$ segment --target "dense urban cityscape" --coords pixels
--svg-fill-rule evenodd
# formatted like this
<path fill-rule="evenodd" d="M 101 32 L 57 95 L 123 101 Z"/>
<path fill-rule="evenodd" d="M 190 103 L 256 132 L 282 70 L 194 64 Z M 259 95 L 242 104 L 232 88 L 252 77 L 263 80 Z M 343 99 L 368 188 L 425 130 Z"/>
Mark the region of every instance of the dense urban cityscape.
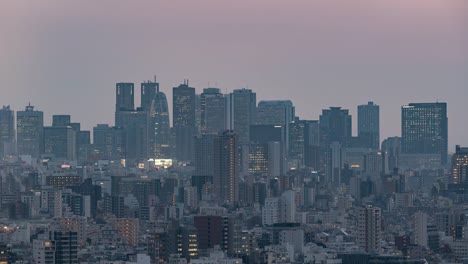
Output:
<path fill-rule="evenodd" d="M 79 121 L 61 113 L 52 113 L 52 125 L 46 126 L 40 106 L 26 105 L 24 110 L 4 106 L 0 111 L 0 171 L 1 177 L 0 263 L 191 263 L 198 264 L 221 263 L 314 263 L 332 264 L 371 263 L 460 263 L 468 259 L 468 223 L 466 201 L 468 197 L 468 148 L 459 146 L 449 151 L 447 102 L 413 102 L 392 111 L 401 115 L 401 135 L 380 139 L 380 106 L 372 101 L 357 106 L 357 135 L 352 135 L 352 118 L 348 109 L 332 106 L 317 114 L 318 120 L 304 120 L 297 116 L 291 100 L 257 100 L 255 90 L 243 88 L 223 94 L 219 88 L 208 87 L 199 92 L 186 81 L 173 88 L 172 109 L 168 108 L 168 99 L 156 79 L 141 83 L 141 106 L 135 107 L 135 83 L 118 82 L 115 87 L 115 123 L 95 125 L 91 131 L 82 130 Z"/>

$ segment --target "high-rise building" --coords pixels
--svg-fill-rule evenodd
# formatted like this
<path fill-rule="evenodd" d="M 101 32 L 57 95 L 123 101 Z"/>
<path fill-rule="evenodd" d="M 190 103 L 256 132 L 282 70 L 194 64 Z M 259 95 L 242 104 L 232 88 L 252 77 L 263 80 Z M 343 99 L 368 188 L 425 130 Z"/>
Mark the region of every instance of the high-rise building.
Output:
<path fill-rule="evenodd" d="M 153 82 L 149 81 L 141 83 L 141 107 L 146 111 L 151 111 L 151 107 L 155 99 L 157 94 L 159 91 L 159 83 L 155 81 Z"/>
<path fill-rule="evenodd" d="M 134 84 L 132 83 L 117 83 L 116 86 L 116 106 L 115 111 L 132 111 L 135 109 L 134 102 Z"/>
<path fill-rule="evenodd" d="M 259 101 L 256 111 L 256 124 L 263 125 L 279 125 L 284 126 L 285 140 L 285 148 L 287 152 L 289 148 L 289 133 L 290 125 L 293 121 L 295 117 L 295 108 L 290 100 L 273 100 L 271 101 Z"/>
<path fill-rule="evenodd" d="M 165 94 L 158 89 L 154 99 L 154 112 L 152 112 L 151 121 L 152 126 L 150 126 L 153 139 L 154 148 L 152 153 L 155 158 L 166 158 L 170 157 L 170 129 L 169 112 L 167 99 Z"/>
<path fill-rule="evenodd" d="M 71 122 L 71 116 L 69 115 L 53 115 L 52 118 L 53 118 L 52 125 L 54 127 L 60 127 L 69 126 Z"/>
<path fill-rule="evenodd" d="M 248 145 L 250 142 L 249 135 L 250 137 L 250 126 L 255 124 L 256 118 L 255 119 L 256 111 L 256 93 L 252 92 L 252 90 L 243 88 L 235 90 L 227 97 L 226 105 L 227 121 L 226 119 L 227 124 L 226 128 L 231 130 L 235 130 L 238 135 L 239 141 L 239 145 Z"/>
<path fill-rule="evenodd" d="M 384 174 L 388 174 L 392 172 L 395 168 L 399 168 L 399 162 L 401 150 L 401 138 L 399 137 L 391 137 L 386 139 L 382 142 L 382 146 L 383 170 Z"/>
<path fill-rule="evenodd" d="M 427 229 L 428 221 L 428 217 L 426 213 L 421 211 L 419 211 L 415 213 L 413 217 L 414 221 L 414 243 L 420 246 L 427 248 L 428 246 L 428 234 Z"/>
<path fill-rule="evenodd" d="M 323 109 L 319 124 L 320 129 L 319 133 L 320 137 L 320 145 L 321 149 L 320 154 L 320 160 L 326 181 L 331 182 L 333 181 L 332 172 L 333 169 L 331 165 L 332 159 L 330 145 L 334 142 L 339 143 L 341 147 L 347 147 L 351 139 L 351 132 L 352 120 L 348 110 L 342 109 L 339 107 L 330 107 L 330 109 Z"/>
<path fill-rule="evenodd" d="M 320 126 L 318 120 L 305 120 L 304 123 L 304 164 L 308 167 L 315 168 L 313 169 L 318 170 L 320 165 Z"/>
<path fill-rule="evenodd" d="M 0 156 L 6 155 L 14 153 L 15 133 L 14 120 L 14 111 L 10 109 L 10 106 L 3 106 L 0 110 Z"/>
<path fill-rule="evenodd" d="M 444 165 L 447 163 L 448 139 L 448 130 L 447 103 L 411 103 L 402 107 L 402 122 L 401 126 L 402 132 L 402 154 L 418 154 L 416 155 L 436 154 L 440 156 L 441 164 Z"/>
<path fill-rule="evenodd" d="M 320 142 L 322 146 L 327 147 L 333 142 L 337 142 L 346 147 L 351 137 L 352 118 L 347 109 L 341 109 L 341 107 L 330 107 L 330 109 L 324 109 L 320 118 Z"/>
<path fill-rule="evenodd" d="M 34 111 L 34 106 L 29 105 L 25 107 L 25 111 L 17 111 L 17 151 L 19 155 L 30 155 L 34 158 L 38 158 L 42 152 L 43 148 L 43 111 Z"/>
<path fill-rule="evenodd" d="M 76 134 L 74 130 L 69 126 L 53 126 L 49 127 L 44 127 L 44 154 L 49 155 L 53 155 L 56 159 L 76 160 Z"/>
<path fill-rule="evenodd" d="M 196 133 L 195 116 L 195 88 L 189 86 L 187 80 L 185 83 L 173 88 L 173 126 L 175 131 L 176 143 L 176 158 L 180 161 L 189 161 L 193 160 L 194 141 L 194 137 Z"/>
<path fill-rule="evenodd" d="M 215 134 L 225 129 L 226 117 L 226 101 L 224 95 L 221 93 L 219 88 L 205 88 L 203 92 L 200 97 L 201 119 L 201 133 L 213 133 Z"/>
<path fill-rule="evenodd" d="M 125 141 L 125 154 L 126 159 L 135 160 L 140 159 L 144 159 L 148 157 L 150 148 L 149 143 L 149 113 L 140 108 L 135 111 L 122 111 L 116 112 L 116 127 L 122 127 L 125 131 L 126 138 Z"/>
<path fill-rule="evenodd" d="M 286 171 L 287 167 L 286 163 L 287 159 L 286 157 L 285 136 L 285 125 L 252 125 L 250 129 L 250 138 L 251 142 L 249 152 L 249 174 L 254 174 L 268 176 L 272 178 L 282 176 Z"/>
<path fill-rule="evenodd" d="M 380 127 L 379 110 L 379 106 L 369 101 L 367 105 L 358 105 L 358 137 L 361 142 L 363 146 L 375 149 L 379 149 L 380 145 Z"/>
<path fill-rule="evenodd" d="M 357 218 L 358 222 L 357 231 L 357 244 L 364 250 L 368 253 L 379 253 L 381 249 L 382 232 L 381 228 L 382 214 L 380 207 L 369 206 L 365 206 L 358 209 L 358 214 Z"/>
<path fill-rule="evenodd" d="M 195 164 L 196 168 L 195 175 L 198 176 L 207 176 L 214 177 L 214 138 L 218 135 L 214 134 L 203 134 L 195 139 Z"/>
<path fill-rule="evenodd" d="M 214 139 L 214 184 L 219 201 L 234 206 L 238 199 L 238 190 L 240 162 L 239 148 L 237 134 L 233 131 L 229 130 L 218 134 Z"/>
<path fill-rule="evenodd" d="M 93 145 L 99 160 L 100 159 L 107 159 L 114 160 L 121 159 L 125 158 L 126 146 L 125 147 L 126 138 L 126 134 L 124 129 L 120 127 L 111 127 L 107 124 L 99 124 L 93 128 Z"/>
<path fill-rule="evenodd" d="M 451 182 L 455 184 L 462 184 L 468 183 L 468 147 L 461 147 L 457 144 L 455 153 L 452 157 L 452 170 L 451 168 L 452 173 L 452 177 Z"/>

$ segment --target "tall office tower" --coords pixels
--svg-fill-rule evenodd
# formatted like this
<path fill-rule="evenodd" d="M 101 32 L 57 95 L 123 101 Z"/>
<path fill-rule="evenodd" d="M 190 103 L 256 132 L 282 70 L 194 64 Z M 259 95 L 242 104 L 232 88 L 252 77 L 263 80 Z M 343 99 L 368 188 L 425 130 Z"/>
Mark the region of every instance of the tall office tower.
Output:
<path fill-rule="evenodd" d="M 168 105 L 166 95 L 159 90 L 159 83 L 148 81 L 141 84 L 141 108 L 149 114 L 149 155 L 154 158 L 167 158 L 170 156 L 169 145 L 170 129 Z"/>
<path fill-rule="evenodd" d="M 132 83 L 117 83 L 116 86 L 116 106 L 115 110 L 116 112 L 121 111 L 132 111 L 135 109 L 134 102 L 134 84 Z"/>
<path fill-rule="evenodd" d="M 304 164 L 308 167 L 318 170 L 320 165 L 320 126 L 318 120 L 305 120 L 304 129 Z"/>
<path fill-rule="evenodd" d="M 201 109 L 201 95 L 199 94 L 195 94 L 195 135 L 200 135 L 202 132 L 202 127 L 201 122 L 202 124 Z"/>
<path fill-rule="evenodd" d="M 252 92 L 252 90 L 243 88 L 235 90 L 227 96 L 226 107 L 227 111 L 226 122 L 227 125 L 226 128 L 231 130 L 235 130 L 238 135 L 239 145 L 249 145 L 250 141 L 249 137 L 250 133 L 250 126 L 255 124 L 256 118 L 255 119 L 256 111 L 256 93 Z"/>
<path fill-rule="evenodd" d="M 201 123 L 202 133 L 213 133 L 215 134 L 225 129 L 226 115 L 225 117 L 226 107 L 226 101 L 224 95 L 221 93 L 219 88 L 205 88 L 202 93 L 200 97 L 201 119 Z"/>
<path fill-rule="evenodd" d="M 125 154 L 126 159 L 133 160 L 133 161 L 138 160 L 144 159 L 149 157 L 149 113 L 144 111 L 140 108 L 136 111 L 121 111 L 116 114 L 116 127 L 124 127 L 126 137 L 125 142 L 126 150 Z"/>
<path fill-rule="evenodd" d="M 195 121 L 195 88 L 189 86 L 186 80 L 185 83 L 173 88 L 173 126 L 175 131 L 176 143 L 176 158 L 180 161 L 193 161 L 194 137 L 196 133 Z"/>
<path fill-rule="evenodd" d="M 29 105 L 25 107 L 25 111 L 17 111 L 17 150 L 19 155 L 30 155 L 34 158 L 38 158 L 42 152 L 43 146 L 43 112 L 34 110 L 34 106 Z"/>
<path fill-rule="evenodd" d="M 352 118 L 347 109 L 341 109 L 341 107 L 330 107 L 330 109 L 324 109 L 320 118 L 320 142 L 322 146 L 329 146 L 333 142 L 338 142 L 346 147 L 351 137 Z"/>
<path fill-rule="evenodd" d="M 155 99 L 157 94 L 159 91 L 159 83 L 155 81 L 153 82 L 149 81 L 141 83 L 141 107 L 146 111 L 151 111 L 151 107 Z"/>
<path fill-rule="evenodd" d="M 380 125 L 379 110 L 379 106 L 369 101 L 367 105 L 358 105 L 358 137 L 363 146 L 368 147 L 374 149 L 379 149 L 380 145 Z"/>
<path fill-rule="evenodd" d="M 385 139 L 382 143 L 382 147 L 383 169 L 384 174 L 389 174 L 389 173 L 393 172 L 394 169 L 399 167 L 399 161 L 401 150 L 401 138 L 399 137 L 392 137 Z"/>
<path fill-rule="evenodd" d="M 304 165 L 304 157 L 305 149 L 304 140 L 305 124 L 305 120 L 300 120 L 297 116 L 294 121 L 291 122 L 288 136 L 289 142 L 288 159 L 296 161 L 296 166 L 300 167 L 300 166 Z"/>
<path fill-rule="evenodd" d="M 61 159 L 72 160 L 76 160 L 76 134 L 70 126 L 52 126 L 50 127 L 44 127 L 43 134 L 44 132 L 44 154 L 49 155 L 53 155 L 54 158 Z"/>
<path fill-rule="evenodd" d="M 196 169 L 194 175 L 199 176 L 205 176 L 214 177 L 214 138 L 218 135 L 214 134 L 203 134 L 200 136 L 196 137 L 195 142 L 195 163 Z"/>
<path fill-rule="evenodd" d="M 415 244 L 423 247 L 428 248 L 428 234 L 427 230 L 428 220 L 428 216 L 425 212 L 419 211 L 415 213 L 413 217 L 414 221 L 414 242 Z"/>
<path fill-rule="evenodd" d="M 357 244 L 368 253 L 379 253 L 381 248 L 382 233 L 381 226 L 382 217 L 381 208 L 372 206 L 368 205 L 370 206 L 365 206 L 358 209 L 358 213 L 357 240 Z"/>
<path fill-rule="evenodd" d="M 402 106 L 402 143 L 402 154 L 433 155 L 439 155 L 441 162 L 444 166 L 447 162 L 448 140 L 448 130 L 447 103 L 411 103 L 408 105 Z"/>
<path fill-rule="evenodd" d="M 234 206 L 238 200 L 238 189 L 240 165 L 240 158 L 238 144 L 238 136 L 234 131 L 230 130 L 218 134 L 214 139 L 214 184 L 217 194 L 218 199 L 220 202 L 229 204 L 230 206 Z"/>
<path fill-rule="evenodd" d="M 285 143 L 285 125 L 252 125 L 250 129 L 250 138 L 251 142 L 249 152 L 249 174 L 253 174 L 267 176 L 271 178 L 282 176 L 287 171 Z"/>
<path fill-rule="evenodd" d="M 455 184 L 463 184 L 468 183 L 468 147 L 461 147 L 457 144 L 455 153 L 452 157 L 452 177 L 451 182 Z"/>
<path fill-rule="evenodd" d="M 81 130 L 76 132 L 76 141 L 77 159 L 80 161 L 86 161 L 88 158 L 90 153 L 91 141 L 90 131 L 81 131 Z"/>
<path fill-rule="evenodd" d="M 69 115 L 54 115 L 53 114 L 52 119 L 53 117 L 52 126 L 56 127 L 60 127 L 69 126 L 71 122 L 71 116 Z"/>
<path fill-rule="evenodd" d="M 270 101 L 259 101 L 256 111 L 256 124 L 263 125 L 281 125 L 285 127 L 284 134 L 285 132 L 285 142 L 286 152 L 289 148 L 289 136 L 290 123 L 294 121 L 295 115 L 295 108 L 290 100 L 274 100 Z"/>
<path fill-rule="evenodd" d="M 320 154 L 320 160 L 326 181 L 331 182 L 332 180 L 332 174 L 330 146 L 333 142 L 337 142 L 343 147 L 347 147 L 350 141 L 352 132 L 351 127 L 352 123 L 352 119 L 348 111 L 339 107 L 330 107 L 330 109 L 323 109 L 319 124 L 320 130 L 320 145 L 321 149 Z"/>
<path fill-rule="evenodd" d="M 158 90 L 155 97 L 154 104 L 154 111 L 152 114 L 152 119 L 151 123 L 153 124 L 152 129 L 153 129 L 152 133 L 154 134 L 154 153 L 155 158 L 166 158 L 170 157 L 171 153 L 170 147 L 170 131 L 169 112 L 167 99 L 165 93 Z"/>
<path fill-rule="evenodd" d="M 15 134 L 14 119 L 14 111 L 10 109 L 10 106 L 3 106 L 0 110 L 0 156 L 12 154 L 14 153 Z"/>

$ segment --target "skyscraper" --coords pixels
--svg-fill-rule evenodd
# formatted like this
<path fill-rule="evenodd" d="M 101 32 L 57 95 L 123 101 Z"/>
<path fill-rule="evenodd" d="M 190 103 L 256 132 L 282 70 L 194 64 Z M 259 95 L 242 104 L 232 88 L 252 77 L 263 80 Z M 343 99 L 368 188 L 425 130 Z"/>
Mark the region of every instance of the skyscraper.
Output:
<path fill-rule="evenodd" d="M 176 141 L 176 158 L 180 161 L 189 161 L 193 160 L 194 142 L 194 137 L 196 132 L 195 121 L 195 88 L 189 86 L 187 81 L 177 87 L 173 87 L 173 126 L 175 131 Z"/>
<path fill-rule="evenodd" d="M 402 106 L 402 143 L 402 154 L 435 154 L 440 155 L 441 163 L 444 166 L 447 162 L 448 140 L 448 130 L 447 103 L 411 103 L 408 105 Z"/>
<path fill-rule="evenodd" d="M 52 117 L 53 121 L 52 122 L 52 126 L 57 127 L 63 126 L 61 127 L 68 126 L 71 122 L 71 116 L 69 115 L 53 115 Z"/>
<path fill-rule="evenodd" d="M 367 105 L 358 105 L 358 135 L 359 139 L 364 146 L 374 149 L 379 149 L 380 145 L 380 129 L 379 110 L 379 106 L 369 101 Z"/>
<path fill-rule="evenodd" d="M 135 106 L 134 105 L 134 84 L 132 83 L 117 83 L 116 86 L 116 107 L 115 111 L 130 111 L 134 110 Z"/>
<path fill-rule="evenodd" d="M 238 200 L 238 187 L 239 179 L 240 159 L 237 134 L 233 131 L 228 130 L 218 134 L 214 139 L 214 184 L 218 200 L 222 203 L 226 203 L 233 207 Z"/>
<path fill-rule="evenodd" d="M 289 133 L 290 125 L 293 121 L 295 117 L 295 108 L 290 100 L 272 100 L 270 101 L 260 101 L 256 110 L 256 124 L 263 125 L 279 125 L 284 126 L 285 140 L 285 150 L 288 151 L 289 149 Z"/>
<path fill-rule="evenodd" d="M 17 150 L 19 155 L 30 155 L 34 158 L 38 158 L 42 152 L 43 146 L 43 111 L 34 111 L 34 106 L 29 105 L 25 107 L 25 111 L 17 111 Z"/>
<path fill-rule="evenodd" d="M 382 233 L 381 226 L 382 216 L 380 207 L 369 206 L 365 206 L 358 209 L 358 215 L 357 238 L 357 244 L 368 253 L 379 253 L 381 248 Z"/>
<path fill-rule="evenodd" d="M 332 155 L 330 145 L 334 142 L 339 143 L 340 147 L 347 147 L 351 139 L 352 130 L 351 129 L 352 121 L 351 116 L 348 111 L 339 107 L 330 107 L 330 109 L 323 109 L 319 124 L 320 130 L 319 132 L 320 136 L 320 159 L 325 177 L 326 181 L 331 182 L 334 180 L 332 170 L 337 168 L 332 168 Z"/>
<path fill-rule="evenodd" d="M 0 156 L 11 154 L 14 152 L 15 133 L 14 122 L 14 111 L 10 109 L 10 106 L 3 106 L 0 110 Z"/>
<path fill-rule="evenodd" d="M 159 91 L 159 83 L 155 81 L 155 82 L 148 81 L 146 82 L 141 83 L 141 107 L 146 111 L 150 111 L 154 100 L 156 97 L 156 95 Z"/>
<path fill-rule="evenodd" d="M 250 134 L 250 126 L 255 124 L 256 104 L 256 93 L 252 92 L 252 90 L 243 88 L 235 90 L 227 97 L 227 121 L 227 129 L 235 130 L 238 135 L 239 145 L 248 145 L 250 142 L 249 136 Z"/>
<path fill-rule="evenodd" d="M 155 158 L 168 158 L 170 154 L 169 147 L 170 132 L 169 115 L 167 99 L 165 94 L 159 90 L 159 83 L 155 80 L 154 82 L 148 81 L 141 84 L 141 106 L 142 110 L 148 113 L 149 117 L 149 156 Z"/>
<path fill-rule="evenodd" d="M 54 158 L 61 159 L 72 160 L 76 160 L 76 134 L 74 130 L 69 126 L 52 126 L 48 127 L 44 127 L 44 154 L 49 155 L 53 155 Z"/>
<path fill-rule="evenodd" d="M 170 126 L 168 104 L 167 99 L 165 93 L 158 90 L 155 96 L 154 103 L 154 109 L 152 113 L 151 122 L 153 124 L 152 128 L 152 132 L 154 139 L 154 157 L 159 158 L 166 158 L 170 157 Z"/>
<path fill-rule="evenodd" d="M 455 153 L 452 157 L 452 167 L 451 169 L 452 173 L 452 177 L 451 182 L 455 184 L 463 184 L 467 183 L 468 177 L 468 148 L 466 147 L 461 147 L 457 144 Z"/>
<path fill-rule="evenodd" d="M 401 138 L 399 137 L 392 137 L 385 139 L 382 143 L 382 148 L 381 146 L 383 158 L 383 170 L 385 174 L 388 174 L 394 170 L 394 169 L 399 167 L 399 162 L 401 150 Z"/>
<path fill-rule="evenodd" d="M 201 111 L 201 123 L 202 133 L 217 133 L 224 130 L 225 126 L 225 122 L 226 116 L 225 117 L 226 105 L 226 101 L 223 94 L 221 93 L 219 88 L 205 88 L 203 92 L 200 97 Z"/>

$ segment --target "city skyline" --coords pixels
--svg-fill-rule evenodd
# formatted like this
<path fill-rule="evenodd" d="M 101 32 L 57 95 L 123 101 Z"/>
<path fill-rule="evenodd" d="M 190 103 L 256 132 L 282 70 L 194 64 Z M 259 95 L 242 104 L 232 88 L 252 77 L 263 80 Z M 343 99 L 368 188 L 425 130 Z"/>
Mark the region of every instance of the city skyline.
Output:
<path fill-rule="evenodd" d="M 55 7 L 33 3 L 5 3 L 0 13 L 0 31 L 6 38 L 0 50 L 0 73 L 6 93 L 0 103 L 11 105 L 12 109 L 21 110 L 29 101 L 45 113 L 46 125 L 50 122 L 52 114 L 72 114 L 87 130 L 99 123 L 113 123 L 113 90 L 116 82 L 125 81 L 137 83 L 149 79 L 155 74 L 168 98 L 172 98 L 171 88 L 187 77 L 199 93 L 208 86 L 220 87 L 223 93 L 242 88 L 250 88 L 258 94 L 258 100 L 292 100 L 296 108 L 297 115 L 305 119 L 318 119 L 321 110 L 333 106 L 341 106 L 357 117 L 356 106 L 372 100 L 381 106 L 381 139 L 400 135 L 400 107 L 410 102 L 431 102 L 442 101 L 448 103 L 450 151 L 455 144 L 468 145 L 463 126 L 454 120 L 463 120 L 468 89 L 465 74 L 468 68 L 467 57 L 464 1 L 385 1 L 378 4 L 368 0 L 358 0 L 350 4 L 327 1 L 295 1 L 286 3 L 257 1 L 248 3 L 218 3 L 214 1 L 202 1 L 195 3 L 130 3 L 118 2 L 112 6 L 114 12 L 108 12 L 109 2 L 93 3 L 93 9 L 77 4 L 48 1 Z M 357 122 L 353 119 L 353 134 L 356 134 Z M 175 11 L 181 14 L 176 17 L 168 16 Z M 237 14 L 242 14 L 243 19 L 239 22 Z M 68 98 L 73 98 L 76 103 L 70 104 Z"/>

